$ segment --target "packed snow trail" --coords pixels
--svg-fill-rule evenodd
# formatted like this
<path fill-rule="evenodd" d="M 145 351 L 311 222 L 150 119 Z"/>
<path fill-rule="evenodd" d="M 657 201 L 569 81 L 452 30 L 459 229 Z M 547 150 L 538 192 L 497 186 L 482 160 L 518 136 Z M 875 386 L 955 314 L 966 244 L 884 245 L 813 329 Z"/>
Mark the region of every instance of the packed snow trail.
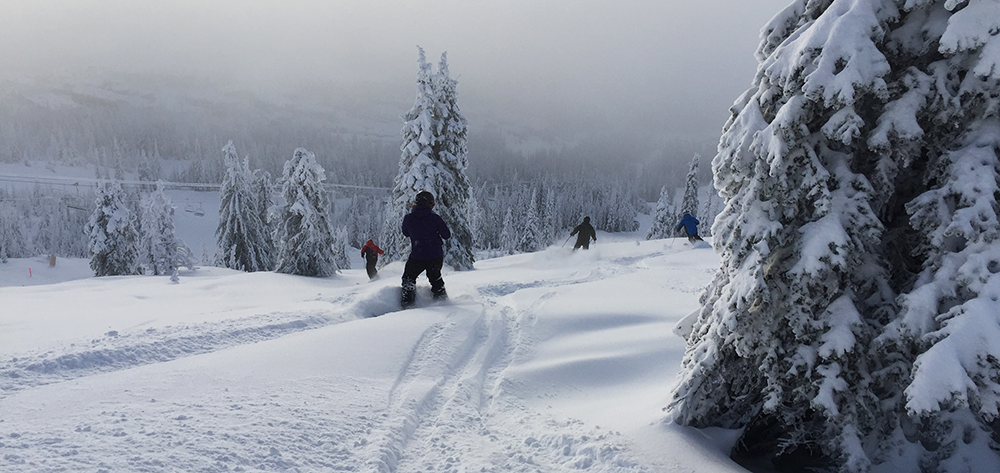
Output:
<path fill-rule="evenodd" d="M 492 471 L 569 472 L 742 471 L 712 446 L 719 443 L 661 423 L 661 413 L 683 350 L 683 341 L 671 333 L 674 324 L 697 306 L 697 294 L 712 275 L 716 259 L 711 250 L 683 251 L 664 242 L 603 242 L 587 253 L 559 249 L 481 261 L 474 272 L 446 273 L 450 301 L 431 304 L 425 280 L 418 281 L 418 307 L 401 312 L 398 303 L 399 262 L 382 269 L 380 279 L 369 284 L 362 268 L 326 280 L 266 273 L 245 274 L 211 267 L 185 275 L 176 286 L 156 277 L 94 278 L 46 286 L 0 288 L 0 298 L 23 315 L 0 314 L 0 471 L 373 471 L 390 473 Z"/>

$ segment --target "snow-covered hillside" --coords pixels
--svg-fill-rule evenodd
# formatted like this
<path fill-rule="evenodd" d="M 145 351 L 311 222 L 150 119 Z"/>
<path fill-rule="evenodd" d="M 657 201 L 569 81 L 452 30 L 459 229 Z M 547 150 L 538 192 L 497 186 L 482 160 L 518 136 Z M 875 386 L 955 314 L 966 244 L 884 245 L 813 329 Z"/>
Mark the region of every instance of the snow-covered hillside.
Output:
<path fill-rule="evenodd" d="M 32 270 L 56 283 L 21 287 L 23 265 L 46 262 L 16 259 L 0 267 L 0 365 L 0 471 L 294 471 L 473 472 L 488 471 L 709 472 L 744 471 L 725 456 L 727 432 L 707 433 L 665 424 L 661 418 L 685 344 L 672 331 L 675 323 L 697 307 L 697 296 L 719 262 L 711 248 L 692 248 L 681 240 L 636 241 L 633 236 L 602 235 L 590 252 L 554 247 L 540 252 L 479 261 L 474 271 L 444 273 L 451 300 L 431 304 L 426 279 L 418 280 L 418 307 L 400 312 L 397 300 L 401 262 L 388 265 L 372 283 L 360 268 L 329 278 L 306 278 L 273 273 L 242 273 L 214 267 L 181 273 L 178 285 L 166 277 L 88 277 L 84 260 L 67 260 Z"/>

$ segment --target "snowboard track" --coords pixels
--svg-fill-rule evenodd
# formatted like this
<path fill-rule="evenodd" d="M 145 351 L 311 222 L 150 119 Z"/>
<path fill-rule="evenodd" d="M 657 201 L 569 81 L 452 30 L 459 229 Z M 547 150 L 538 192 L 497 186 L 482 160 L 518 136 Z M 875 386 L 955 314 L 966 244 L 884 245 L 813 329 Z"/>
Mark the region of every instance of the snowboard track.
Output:
<path fill-rule="evenodd" d="M 505 377 L 505 372 L 519 357 L 529 355 L 536 342 L 525 328 L 535 324 L 535 309 L 557 294 L 544 288 L 565 285 L 566 281 L 534 281 L 530 283 L 501 282 L 475 288 L 479 296 L 473 310 L 455 306 L 450 315 L 466 312 L 475 320 L 460 326 L 447 321 L 434 325 L 422 334 L 394 384 L 381 423 L 368 439 L 374 452 L 368 465 L 371 470 L 383 473 L 486 471 L 588 471 L 632 473 L 648 471 L 629 459 L 619 433 L 587 427 L 578 420 L 558 420 L 530 410 L 520 399 L 523 389 L 514 381 Z M 541 290 L 538 297 L 527 307 L 517 308 L 511 295 L 523 289 Z M 526 437 L 512 436 L 504 424 L 531 425 L 536 434 Z M 481 451 L 492 451 L 487 464 L 470 464 L 470 459 L 481 462 Z M 428 373 L 436 381 L 427 386 Z"/>

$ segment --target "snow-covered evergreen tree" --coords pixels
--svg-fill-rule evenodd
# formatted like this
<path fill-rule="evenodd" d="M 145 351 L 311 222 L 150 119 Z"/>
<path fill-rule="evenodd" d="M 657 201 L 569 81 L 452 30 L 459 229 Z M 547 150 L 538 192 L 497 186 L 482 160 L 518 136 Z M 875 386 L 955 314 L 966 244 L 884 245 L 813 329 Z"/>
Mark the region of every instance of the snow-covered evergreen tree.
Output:
<path fill-rule="evenodd" d="M 369 239 L 375 240 L 379 246 L 383 244 L 380 226 L 385 213 L 381 208 L 382 200 L 368 196 L 356 195 L 352 199 L 349 209 L 349 236 L 348 243 L 355 248 L 360 248 Z"/>
<path fill-rule="evenodd" d="M 32 202 L 35 204 L 30 221 L 33 221 L 34 231 L 33 245 L 36 252 L 40 252 L 47 255 L 54 255 L 57 244 L 59 224 L 55 205 L 50 201 L 44 202 L 40 198 L 38 202 Z"/>
<path fill-rule="evenodd" d="M 689 171 L 687 175 L 684 194 L 680 209 L 680 215 L 689 214 L 697 218 L 698 217 L 699 199 L 698 195 L 699 187 L 698 179 L 700 155 L 695 153 L 690 164 Z"/>
<path fill-rule="evenodd" d="M 89 237 L 83 230 L 90 216 L 88 211 L 78 206 L 76 195 L 65 194 L 56 200 L 55 189 L 36 185 L 33 189 L 15 189 L 11 191 L 0 190 L 0 238 L 5 256 L 19 258 L 35 256 L 41 254 L 53 256 L 76 257 L 89 257 Z M 131 197 L 124 197 L 126 201 Z"/>
<path fill-rule="evenodd" d="M 537 189 L 533 189 L 526 203 L 526 208 L 524 220 L 524 224 L 521 228 L 521 232 L 517 247 L 518 250 L 524 252 L 533 252 L 543 248 L 542 235 L 538 213 L 536 209 Z"/>
<path fill-rule="evenodd" d="M 662 189 L 654 211 L 652 222 L 646 238 L 648 240 L 670 238 L 674 233 L 674 229 L 676 224 L 675 217 L 670 200 L 670 193 L 665 185 Z"/>
<path fill-rule="evenodd" d="M 471 193 L 471 184 L 465 172 L 468 167 L 467 148 L 467 122 L 458 105 L 457 98 L 457 80 L 451 78 L 446 53 L 442 53 L 435 80 L 437 100 L 441 107 L 442 133 L 438 141 L 437 157 L 443 168 L 439 178 L 436 196 L 437 202 L 444 203 L 443 208 L 435 207 L 435 212 L 439 214 L 449 227 L 453 237 L 445 242 L 445 262 L 457 270 L 472 270 L 474 261 L 473 250 L 473 235 L 469 221 Z"/>
<path fill-rule="evenodd" d="M 174 214 L 175 210 L 170 200 L 164 193 L 163 181 L 157 181 L 155 190 L 143 200 L 140 222 L 141 235 L 139 263 L 147 274 L 158 275 L 164 275 L 171 274 L 178 266 L 179 255 L 178 250 L 179 243 L 175 235 L 174 222 Z"/>
<path fill-rule="evenodd" d="M 13 239 L 13 236 L 11 226 L 9 222 L 9 218 L 5 215 L 4 207 L 0 207 L 0 263 L 6 263 L 9 261 L 10 253 L 10 249 L 9 247 Z"/>
<path fill-rule="evenodd" d="M 368 237 L 362 240 L 362 236 L 374 235 L 367 230 L 368 227 L 366 223 L 368 219 L 366 215 L 367 211 L 365 204 L 360 196 L 354 195 L 350 200 L 347 211 L 347 221 L 348 243 L 356 247 L 361 247 L 368 238 L 376 238 L 373 236 Z"/>
<path fill-rule="evenodd" d="M 468 202 L 468 223 L 470 231 L 472 235 L 473 247 L 476 248 L 482 247 L 483 242 L 482 237 L 482 230 L 483 220 L 485 217 L 485 213 L 473 193 Z"/>
<path fill-rule="evenodd" d="M 126 202 L 126 193 L 117 180 L 99 185 L 94 209 L 84 231 L 89 235 L 89 250 L 91 257 L 90 267 L 94 270 L 96 276 L 131 275 L 138 273 L 137 259 L 139 254 L 139 224 L 134 212 L 130 210 Z"/>
<path fill-rule="evenodd" d="M 606 214 L 603 219 L 603 223 L 599 222 L 600 227 L 605 231 L 614 232 L 626 232 L 635 231 L 638 227 L 638 221 L 636 220 L 637 210 L 629 192 L 624 184 L 619 182 L 612 186 L 607 193 L 608 197 L 604 207 Z"/>
<path fill-rule="evenodd" d="M 506 254 L 514 254 L 516 247 L 517 249 L 518 235 L 517 230 L 515 227 L 512 209 L 511 207 L 507 207 L 503 221 L 500 236 L 500 242 L 499 249 L 503 250 Z"/>
<path fill-rule="evenodd" d="M 341 227 L 336 230 L 334 234 L 334 243 L 333 243 L 335 263 L 339 269 L 351 269 L 351 261 L 348 255 L 348 251 L 354 251 L 350 246 L 348 236 L 348 231 L 346 227 Z"/>
<path fill-rule="evenodd" d="M 23 219 L 16 207 L 4 205 L 0 207 L 0 237 L 3 241 L 3 251 L 0 258 L 19 257 L 25 257 L 30 256 L 30 246 L 22 226 Z"/>
<path fill-rule="evenodd" d="M 406 197 L 401 197 L 398 203 L 395 198 L 390 197 L 390 201 L 383 208 L 383 223 L 380 242 L 381 247 L 386 254 L 378 260 L 379 268 L 395 260 L 405 258 L 409 252 L 409 242 L 401 233 L 402 222 L 404 215 L 403 208 L 409 208 L 406 204 L 401 201 L 406 199 Z M 412 195 L 411 199 L 416 195 Z"/>
<path fill-rule="evenodd" d="M 905 205 L 910 220 L 900 222 L 893 233 L 905 236 L 915 229 L 918 237 L 912 246 L 901 241 L 898 247 L 913 248 L 912 257 L 922 268 L 901 298 L 900 315 L 885 333 L 886 349 L 914 346 L 917 356 L 908 372 L 911 378 L 905 390 L 905 412 L 921 422 L 920 441 L 930 446 L 923 463 L 940 471 L 1000 471 L 996 452 L 1000 429 L 1000 311 L 997 289 L 1000 285 L 1000 201 L 1000 44 L 1000 2 L 983 0 L 919 2 L 902 17 L 892 39 L 891 57 L 906 65 L 897 83 L 889 84 L 893 94 L 870 140 L 873 147 L 896 156 L 896 163 L 921 170 L 920 193 Z M 914 195 L 913 183 L 896 192 L 906 198 Z"/>
<path fill-rule="evenodd" d="M 217 242 L 215 265 L 249 272 L 270 270 L 272 266 L 272 256 L 270 252 L 270 239 L 267 234 L 268 228 L 260 219 L 261 191 L 254 189 L 253 177 L 247 159 L 240 160 L 231 140 L 222 150 L 226 172 L 220 187 L 221 200 L 218 226 L 215 233 Z"/>
<path fill-rule="evenodd" d="M 264 252 L 269 255 L 269 259 L 273 265 L 275 251 L 273 239 L 273 229 L 271 214 L 272 208 L 274 204 L 273 197 L 275 191 L 272 179 L 271 174 L 266 171 L 259 169 L 255 169 L 252 174 L 252 178 L 251 189 L 256 198 L 254 203 L 257 210 L 259 219 L 264 229 L 263 234 L 263 244 Z M 266 269 L 271 270 L 270 265 Z"/>
<path fill-rule="evenodd" d="M 711 228 L 717 216 L 722 210 L 724 201 L 710 184 L 703 189 L 705 197 L 702 204 L 702 208 L 699 212 L 699 219 L 702 223 L 699 227 L 699 233 L 703 236 L 712 236 Z"/>
<path fill-rule="evenodd" d="M 437 74 L 432 71 L 433 67 L 426 62 L 423 50 L 418 48 L 417 96 L 413 107 L 404 116 L 402 152 L 390 204 L 393 214 L 386 222 L 400 221 L 410 208 L 417 193 L 426 190 L 435 196 L 435 210 L 448 225 L 453 237 L 445 241 L 445 263 L 459 270 L 472 269 L 474 260 L 472 252 L 472 234 L 468 221 L 468 202 L 471 198 L 471 185 L 465 173 L 467 165 L 467 124 L 457 105 L 456 90 L 457 81 L 450 78 L 446 55 L 442 55 Z M 399 237 L 386 235 L 382 240 L 397 242 L 394 246 L 387 245 L 384 261 L 404 259 L 408 254 L 408 241 Z M 400 228 L 389 226 L 386 233 L 398 232 Z"/>
<path fill-rule="evenodd" d="M 321 183 L 326 179 L 324 170 L 316 161 L 314 154 L 302 148 L 297 148 L 291 159 L 285 163 L 281 182 L 284 204 L 276 218 L 278 223 L 274 238 L 277 248 L 276 272 L 309 276 L 331 276 L 338 271 L 336 251 L 344 252 L 342 248 L 335 248 L 334 234 L 329 222 L 327 197 Z"/>
<path fill-rule="evenodd" d="M 552 243 L 561 229 L 560 224 L 561 219 L 558 212 L 557 202 L 555 190 L 550 187 L 547 191 L 544 205 L 543 220 L 543 226 L 545 238 L 545 244 L 547 245 Z"/>
<path fill-rule="evenodd" d="M 742 448 L 767 454 L 777 463 L 807 460 L 845 472 L 863 472 L 878 464 L 883 471 L 1000 471 L 995 441 L 1000 400 L 1000 291 L 1000 236 L 997 197 L 1000 172 L 1000 3 L 994 0 L 798 0 L 775 17 L 763 31 L 754 86 L 736 102 L 713 163 L 715 185 L 727 203 L 713 227 L 715 245 L 721 253 L 721 268 L 702 297 L 702 309 L 692 330 L 670 413 L 679 423 L 742 429 Z"/>
<path fill-rule="evenodd" d="M 160 179 L 162 173 L 162 169 L 158 155 L 150 156 L 144 151 L 142 151 L 139 156 L 139 160 L 137 164 L 137 176 L 139 181 L 156 181 Z"/>

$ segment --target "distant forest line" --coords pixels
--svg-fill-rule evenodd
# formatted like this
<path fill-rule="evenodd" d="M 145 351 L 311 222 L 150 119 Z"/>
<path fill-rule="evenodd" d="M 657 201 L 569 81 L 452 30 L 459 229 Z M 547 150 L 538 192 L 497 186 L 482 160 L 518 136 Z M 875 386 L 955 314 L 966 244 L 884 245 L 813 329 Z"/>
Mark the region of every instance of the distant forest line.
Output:
<path fill-rule="evenodd" d="M 224 170 L 220 149 L 231 139 L 241 156 L 248 156 L 252 167 L 277 175 L 295 148 L 302 146 L 314 152 L 327 173 L 328 183 L 390 188 L 398 169 L 401 121 L 392 125 L 393 114 L 384 103 L 365 111 L 356 103 L 342 109 L 325 99 L 306 105 L 270 102 L 244 93 L 203 91 L 181 98 L 160 92 L 143 92 L 117 83 L 85 88 L 68 86 L 30 87 L 8 82 L 0 90 L 0 162 L 15 163 L 40 160 L 76 166 L 93 165 L 108 178 L 114 172 L 139 175 L 141 179 L 207 183 L 220 183 Z M 624 181 L 637 198 L 655 202 L 662 187 L 681 188 L 688 162 L 695 153 L 713 156 L 715 144 L 704 140 L 667 138 L 658 143 L 596 132 L 567 143 L 517 128 L 470 121 L 468 176 L 479 185 L 499 185 L 520 181 Z M 703 166 L 703 181 L 708 181 L 708 166 Z M 525 142 L 540 143 L 529 147 Z"/>

